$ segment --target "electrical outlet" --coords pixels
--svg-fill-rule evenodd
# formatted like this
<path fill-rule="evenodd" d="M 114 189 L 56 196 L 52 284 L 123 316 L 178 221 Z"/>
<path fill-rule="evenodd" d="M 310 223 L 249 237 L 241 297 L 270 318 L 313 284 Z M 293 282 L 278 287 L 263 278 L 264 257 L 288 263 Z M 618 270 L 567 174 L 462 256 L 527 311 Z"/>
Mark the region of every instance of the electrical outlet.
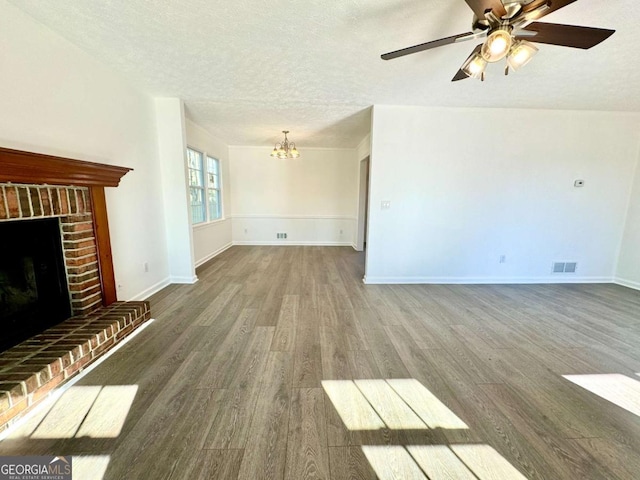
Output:
<path fill-rule="evenodd" d="M 387 200 L 383 200 L 382 202 L 381 200 L 381 209 L 383 210 L 387 210 L 391 208 L 391 201 Z"/>
<path fill-rule="evenodd" d="M 144 262 L 143 265 L 144 272 L 147 273 L 149 272 L 149 266 L 148 262 Z"/>
<path fill-rule="evenodd" d="M 499 263 L 501 264 L 506 263 L 506 255 L 500 255 L 499 259 Z"/>
<path fill-rule="evenodd" d="M 246 234 L 248 234 L 248 230 L 246 227 L 244 230 L 245 235 Z"/>

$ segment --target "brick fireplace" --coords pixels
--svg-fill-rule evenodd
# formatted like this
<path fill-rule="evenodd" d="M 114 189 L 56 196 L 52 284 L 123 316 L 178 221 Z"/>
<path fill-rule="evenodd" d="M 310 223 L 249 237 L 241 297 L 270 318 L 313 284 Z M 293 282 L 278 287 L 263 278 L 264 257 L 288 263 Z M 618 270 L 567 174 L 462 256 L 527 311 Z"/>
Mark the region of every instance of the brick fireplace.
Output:
<path fill-rule="evenodd" d="M 46 228 L 59 236 L 55 240 L 60 258 L 60 279 L 55 284 L 64 289 L 66 313 L 59 318 L 39 299 L 37 291 L 50 288 L 51 282 L 39 285 L 40 277 L 51 277 L 52 266 L 16 243 L 16 252 L 0 252 L 0 317 L 0 334 L 5 341 L 0 354 L 0 431 L 11 425 L 51 392 L 108 351 L 150 317 L 148 302 L 117 302 L 111 252 L 104 188 L 118 186 L 120 178 L 131 169 L 0 148 L 0 224 L 6 232 L 29 231 L 38 223 L 47 224 Z M 22 274 L 16 272 L 15 263 L 26 265 Z M 11 277 L 20 277 L 17 285 L 10 285 Z M 34 325 L 25 328 L 25 319 L 31 320 Z M 11 258 L 2 262 L 3 253 Z M 34 248 L 41 248 L 37 241 Z"/>

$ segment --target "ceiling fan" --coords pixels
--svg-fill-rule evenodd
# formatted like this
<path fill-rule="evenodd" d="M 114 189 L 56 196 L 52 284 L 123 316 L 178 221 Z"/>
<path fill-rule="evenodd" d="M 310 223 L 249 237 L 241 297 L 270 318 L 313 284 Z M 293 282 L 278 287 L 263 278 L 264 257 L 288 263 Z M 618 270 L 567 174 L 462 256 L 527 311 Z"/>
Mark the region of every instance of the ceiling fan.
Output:
<path fill-rule="evenodd" d="M 506 58 L 505 76 L 509 74 L 509 69 L 517 70 L 528 63 L 538 50 L 534 43 L 549 44 L 584 49 L 592 48 L 610 37 L 616 30 L 538 22 L 537 20 L 576 1 L 572 0 L 491 0 L 465 0 L 474 13 L 472 27 L 472 31 L 409 47 L 384 54 L 380 58 L 388 60 L 446 45 L 460 42 L 483 39 L 483 42 L 476 47 L 451 81 L 458 81 L 471 77 L 484 81 L 486 68 L 489 63 L 494 63 Z"/>

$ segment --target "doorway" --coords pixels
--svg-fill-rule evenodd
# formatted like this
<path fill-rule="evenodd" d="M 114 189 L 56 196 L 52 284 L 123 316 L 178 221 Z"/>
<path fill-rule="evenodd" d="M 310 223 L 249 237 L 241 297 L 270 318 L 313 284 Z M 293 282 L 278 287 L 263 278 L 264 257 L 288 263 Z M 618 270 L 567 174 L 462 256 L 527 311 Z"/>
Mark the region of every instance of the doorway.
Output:
<path fill-rule="evenodd" d="M 370 158 L 369 156 L 360 161 L 359 176 L 359 190 L 358 213 L 358 224 L 356 246 L 356 251 L 364 251 L 366 247 L 368 220 L 369 183 Z"/>

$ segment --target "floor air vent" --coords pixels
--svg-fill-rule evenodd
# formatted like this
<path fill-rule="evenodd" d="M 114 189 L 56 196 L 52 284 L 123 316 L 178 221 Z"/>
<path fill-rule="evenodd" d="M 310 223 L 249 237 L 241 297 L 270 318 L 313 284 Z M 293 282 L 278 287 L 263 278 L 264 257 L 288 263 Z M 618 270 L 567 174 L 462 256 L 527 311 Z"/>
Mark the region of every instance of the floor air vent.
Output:
<path fill-rule="evenodd" d="M 555 274 L 562 273 L 576 273 L 577 267 L 577 262 L 553 262 L 553 268 L 552 272 Z"/>

